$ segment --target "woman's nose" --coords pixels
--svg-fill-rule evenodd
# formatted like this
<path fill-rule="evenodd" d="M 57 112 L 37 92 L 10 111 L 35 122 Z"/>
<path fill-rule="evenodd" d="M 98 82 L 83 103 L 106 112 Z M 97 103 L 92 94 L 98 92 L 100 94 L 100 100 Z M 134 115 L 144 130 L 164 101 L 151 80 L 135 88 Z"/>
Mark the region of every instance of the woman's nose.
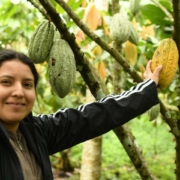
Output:
<path fill-rule="evenodd" d="M 24 96 L 24 93 L 22 84 L 18 83 L 16 83 L 13 90 L 12 94 L 13 96 L 22 97 Z"/>

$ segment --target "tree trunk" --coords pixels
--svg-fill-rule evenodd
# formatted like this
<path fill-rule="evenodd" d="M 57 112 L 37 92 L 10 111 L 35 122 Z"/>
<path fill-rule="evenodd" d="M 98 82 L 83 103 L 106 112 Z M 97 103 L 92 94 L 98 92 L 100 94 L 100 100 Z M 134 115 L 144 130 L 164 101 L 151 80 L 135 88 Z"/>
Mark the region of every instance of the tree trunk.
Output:
<path fill-rule="evenodd" d="M 82 156 L 81 169 L 80 180 L 99 180 L 101 176 L 101 155 L 102 141 L 102 137 L 100 136 L 90 140 L 83 143 L 83 149 Z M 86 98 L 87 102 L 90 102 L 95 101 L 95 100 L 93 96 L 89 90 L 87 88 L 86 94 Z"/>
<path fill-rule="evenodd" d="M 98 137 L 93 139 L 85 142 L 83 144 L 82 160 L 81 165 L 81 169 L 80 180 L 99 180 L 101 176 L 101 151 L 102 137 L 100 136 Z"/>

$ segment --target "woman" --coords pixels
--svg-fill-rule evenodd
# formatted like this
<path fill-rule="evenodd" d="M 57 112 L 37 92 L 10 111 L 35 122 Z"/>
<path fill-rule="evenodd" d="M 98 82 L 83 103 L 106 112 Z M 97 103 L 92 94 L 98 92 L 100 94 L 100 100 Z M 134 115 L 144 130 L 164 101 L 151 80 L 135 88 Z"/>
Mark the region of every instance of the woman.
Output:
<path fill-rule="evenodd" d="M 160 66 L 152 73 L 150 69 L 150 65 L 151 61 L 147 64 L 146 71 L 144 75 L 146 80 L 133 87 L 128 91 L 124 92 L 119 95 L 110 95 L 97 102 L 79 106 L 77 109 L 68 108 L 64 109 L 59 109 L 56 113 L 48 115 L 42 114 L 34 117 L 31 112 L 36 98 L 35 90 L 38 82 L 38 74 L 32 61 L 24 54 L 10 50 L 4 50 L 0 52 L 0 179 L 3 180 L 53 180 L 53 178 L 49 156 L 54 153 L 64 150 L 82 142 L 103 134 L 127 122 L 133 118 L 145 112 L 154 105 L 158 103 L 157 92 L 157 88 L 159 73 L 162 67 Z"/>

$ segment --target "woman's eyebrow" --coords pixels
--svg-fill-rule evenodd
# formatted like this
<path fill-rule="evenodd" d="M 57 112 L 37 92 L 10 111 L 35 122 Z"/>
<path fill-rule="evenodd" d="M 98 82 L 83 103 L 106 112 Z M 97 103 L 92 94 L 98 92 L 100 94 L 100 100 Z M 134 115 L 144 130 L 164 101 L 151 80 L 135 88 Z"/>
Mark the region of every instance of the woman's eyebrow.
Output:
<path fill-rule="evenodd" d="M 13 78 L 13 76 L 7 75 L 0 75 L 0 78 L 5 77 L 9 78 Z"/>
<path fill-rule="evenodd" d="M 34 81 L 34 79 L 30 78 L 26 78 L 23 80 L 30 81 Z"/>
<path fill-rule="evenodd" d="M 5 78 L 3 77 L 10 78 L 11 78 L 11 79 L 15 77 L 8 75 L 0 75 L 0 78 Z M 29 81 L 34 81 L 34 79 L 32 78 L 25 78 L 22 80 Z"/>

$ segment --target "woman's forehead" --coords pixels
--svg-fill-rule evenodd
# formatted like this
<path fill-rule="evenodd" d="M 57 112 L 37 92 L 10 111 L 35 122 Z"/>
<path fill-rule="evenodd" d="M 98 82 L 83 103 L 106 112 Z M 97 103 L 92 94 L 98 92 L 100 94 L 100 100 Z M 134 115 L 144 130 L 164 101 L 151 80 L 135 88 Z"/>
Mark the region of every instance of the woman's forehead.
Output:
<path fill-rule="evenodd" d="M 0 67 L 0 74 L 5 73 L 21 75 L 28 76 L 26 75 L 31 76 L 33 76 L 32 72 L 29 66 L 22 62 L 18 59 L 14 59 L 10 60 L 7 60 L 3 62 L 2 63 Z"/>

